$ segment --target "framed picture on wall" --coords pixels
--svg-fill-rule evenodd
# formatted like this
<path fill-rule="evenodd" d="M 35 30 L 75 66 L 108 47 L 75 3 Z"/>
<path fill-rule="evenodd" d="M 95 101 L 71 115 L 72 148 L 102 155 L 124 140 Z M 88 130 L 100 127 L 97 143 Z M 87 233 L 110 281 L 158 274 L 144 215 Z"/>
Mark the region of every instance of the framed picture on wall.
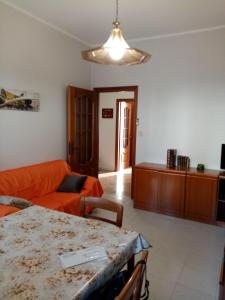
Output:
<path fill-rule="evenodd" d="M 3 88 L 0 87 L 0 110 L 14 110 L 31 111 L 35 111 L 33 112 L 39 111 L 40 103 L 40 97 L 39 93 L 35 93 L 31 92 L 14 90 Z"/>
<path fill-rule="evenodd" d="M 103 108 L 102 111 L 102 118 L 113 118 L 113 108 Z"/>

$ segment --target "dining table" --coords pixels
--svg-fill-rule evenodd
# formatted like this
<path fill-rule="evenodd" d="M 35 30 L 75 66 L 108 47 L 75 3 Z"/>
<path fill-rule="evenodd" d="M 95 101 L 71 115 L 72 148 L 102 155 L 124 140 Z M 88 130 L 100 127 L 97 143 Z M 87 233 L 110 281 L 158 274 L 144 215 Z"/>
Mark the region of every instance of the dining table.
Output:
<path fill-rule="evenodd" d="M 25 209 L 0 219 L 0 299 L 20 300 L 24 299 L 59 300 L 85 300 L 93 292 L 103 286 L 131 260 L 134 255 L 144 249 L 149 247 L 149 243 L 145 240 L 141 234 L 131 230 L 127 230 L 99 220 L 87 219 L 34 205 Z M 105 251 L 106 255 L 83 263 L 65 267 L 62 263 L 61 257 L 71 253 L 75 254 L 88 250 L 95 249 L 99 247 Z"/>

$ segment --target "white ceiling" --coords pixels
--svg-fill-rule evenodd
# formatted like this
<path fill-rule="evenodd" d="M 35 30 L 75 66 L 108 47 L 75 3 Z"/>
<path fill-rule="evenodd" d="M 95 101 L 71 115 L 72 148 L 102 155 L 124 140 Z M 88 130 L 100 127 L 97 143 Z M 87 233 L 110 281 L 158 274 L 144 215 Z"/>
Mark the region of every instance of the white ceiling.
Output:
<path fill-rule="evenodd" d="M 225 24 L 225 0 L 119 0 L 119 17 L 126 39 L 131 40 L 182 32 L 220 26 Z M 88 44 L 100 44 L 106 40 L 111 29 L 111 24 L 115 17 L 115 4 L 116 0 L 3 0 L 3 2 L 8 3 L 25 11 L 63 30 Z"/>

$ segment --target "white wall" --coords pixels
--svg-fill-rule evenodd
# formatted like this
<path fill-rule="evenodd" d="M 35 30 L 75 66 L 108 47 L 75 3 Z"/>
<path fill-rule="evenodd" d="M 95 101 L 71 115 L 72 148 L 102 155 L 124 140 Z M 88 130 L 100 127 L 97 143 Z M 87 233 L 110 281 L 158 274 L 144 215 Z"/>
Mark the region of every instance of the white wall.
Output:
<path fill-rule="evenodd" d="M 0 110 L 0 170 L 4 169 L 52 159 L 66 159 L 66 85 L 71 84 L 86 88 L 90 87 L 90 65 L 80 59 L 80 51 L 86 47 L 81 45 L 76 41 L 25 15 L 1 3 L 0 4 L 0 87 L 6 87 L 6 88 L 26 90 L 40 93 L 41 101 L 40 112 L 29 112 Z"/>
<path fill-rule="evenodd" d="M 145 49 L 154 55 L 148 64 L 132 67 L 115 67 L 92 65 L 92 87 L 132 85 L 139 85 L 139 98 L 138 113 L 140 120 L 137 143 L 137 162 L 143 161 L 166 162 L 166 149 L 172 147 L 178 149 L 179 153 L 189 155 L 193 165 L 201 162 L 212 168 L 219 168 L 221 143 L 225 143 L 225 29 L 213 31 L 133 43 L 133 46 Z M 80 51 L 86 47 L 56 31 L 5 5 L 0 2 L 0 86 L 17 89 L 39 92 L 41 96 L 41 107 L 39 113 L 0 110 L 0 170 L 50 159 L 66 158 L 66 85 L 71 84 L 86 88 L 90 87 L 90 65 L 80 59 Z"/>
<path fill-rule="evenodd" d="M 93 65 L 92 70 L 92 86 L 110 86 L 139 85 L 138 115 L 141 123 L 138 128 L 137 149 L 137 162 L 148 161 L 166 163 L 166 148 L 177 148 L 180 154 L 189 155 L 193 166 L 199 162 L 204 163 L 210 168 L 220 168 L 220 158 L 221 144 L 225 142 L 225 29 L 219 30 L 145 41 L 132 45 L 148 51 L 152 54 L 151 61 L 144 65 L 129 67 L 113 67 Z"/>
<path fill-rule="evenodd" d="M 115 148 L 116 126 L 116 99 L 134 99 L 134 93 L 130 92 L 122 91 L 124 92 L 106 93 L 100 93 L 99 102 L 99 169 L 113 171 L 115 170 Z M 102 117 L 102 108 L 113 108 L 113 118 L 107 119 Z"/>

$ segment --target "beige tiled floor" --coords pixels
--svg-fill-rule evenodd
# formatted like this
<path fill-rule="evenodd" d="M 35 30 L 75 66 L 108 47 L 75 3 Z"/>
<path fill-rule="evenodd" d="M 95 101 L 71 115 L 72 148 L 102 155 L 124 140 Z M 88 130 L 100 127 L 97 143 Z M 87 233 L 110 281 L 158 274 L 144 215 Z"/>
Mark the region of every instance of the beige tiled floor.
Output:
<path fill-rule="evenodd" d="M 225 242 L 225 230 L 219 227 L 209 225 L 191 221 L 139 210 L 133 208 L 133 203 L 129 196 L 130 194 L 130 174 L 120 175 L 107 173 L 106 177 L 103 173 L 100 177 L 105 193 L 105 196 L 111 199 L 116 199 L 124 204 L 124 219 L 123 226 L 129 229 L 132 229 L 142 233 L 149 241 L 153 247 L 151 249 L 148 264 L 148 274 L 150 281 L 150 300 L 214 300 L 218 299 L 218 285 L 219 271 L 222 260 L 223 249 Z"/>

